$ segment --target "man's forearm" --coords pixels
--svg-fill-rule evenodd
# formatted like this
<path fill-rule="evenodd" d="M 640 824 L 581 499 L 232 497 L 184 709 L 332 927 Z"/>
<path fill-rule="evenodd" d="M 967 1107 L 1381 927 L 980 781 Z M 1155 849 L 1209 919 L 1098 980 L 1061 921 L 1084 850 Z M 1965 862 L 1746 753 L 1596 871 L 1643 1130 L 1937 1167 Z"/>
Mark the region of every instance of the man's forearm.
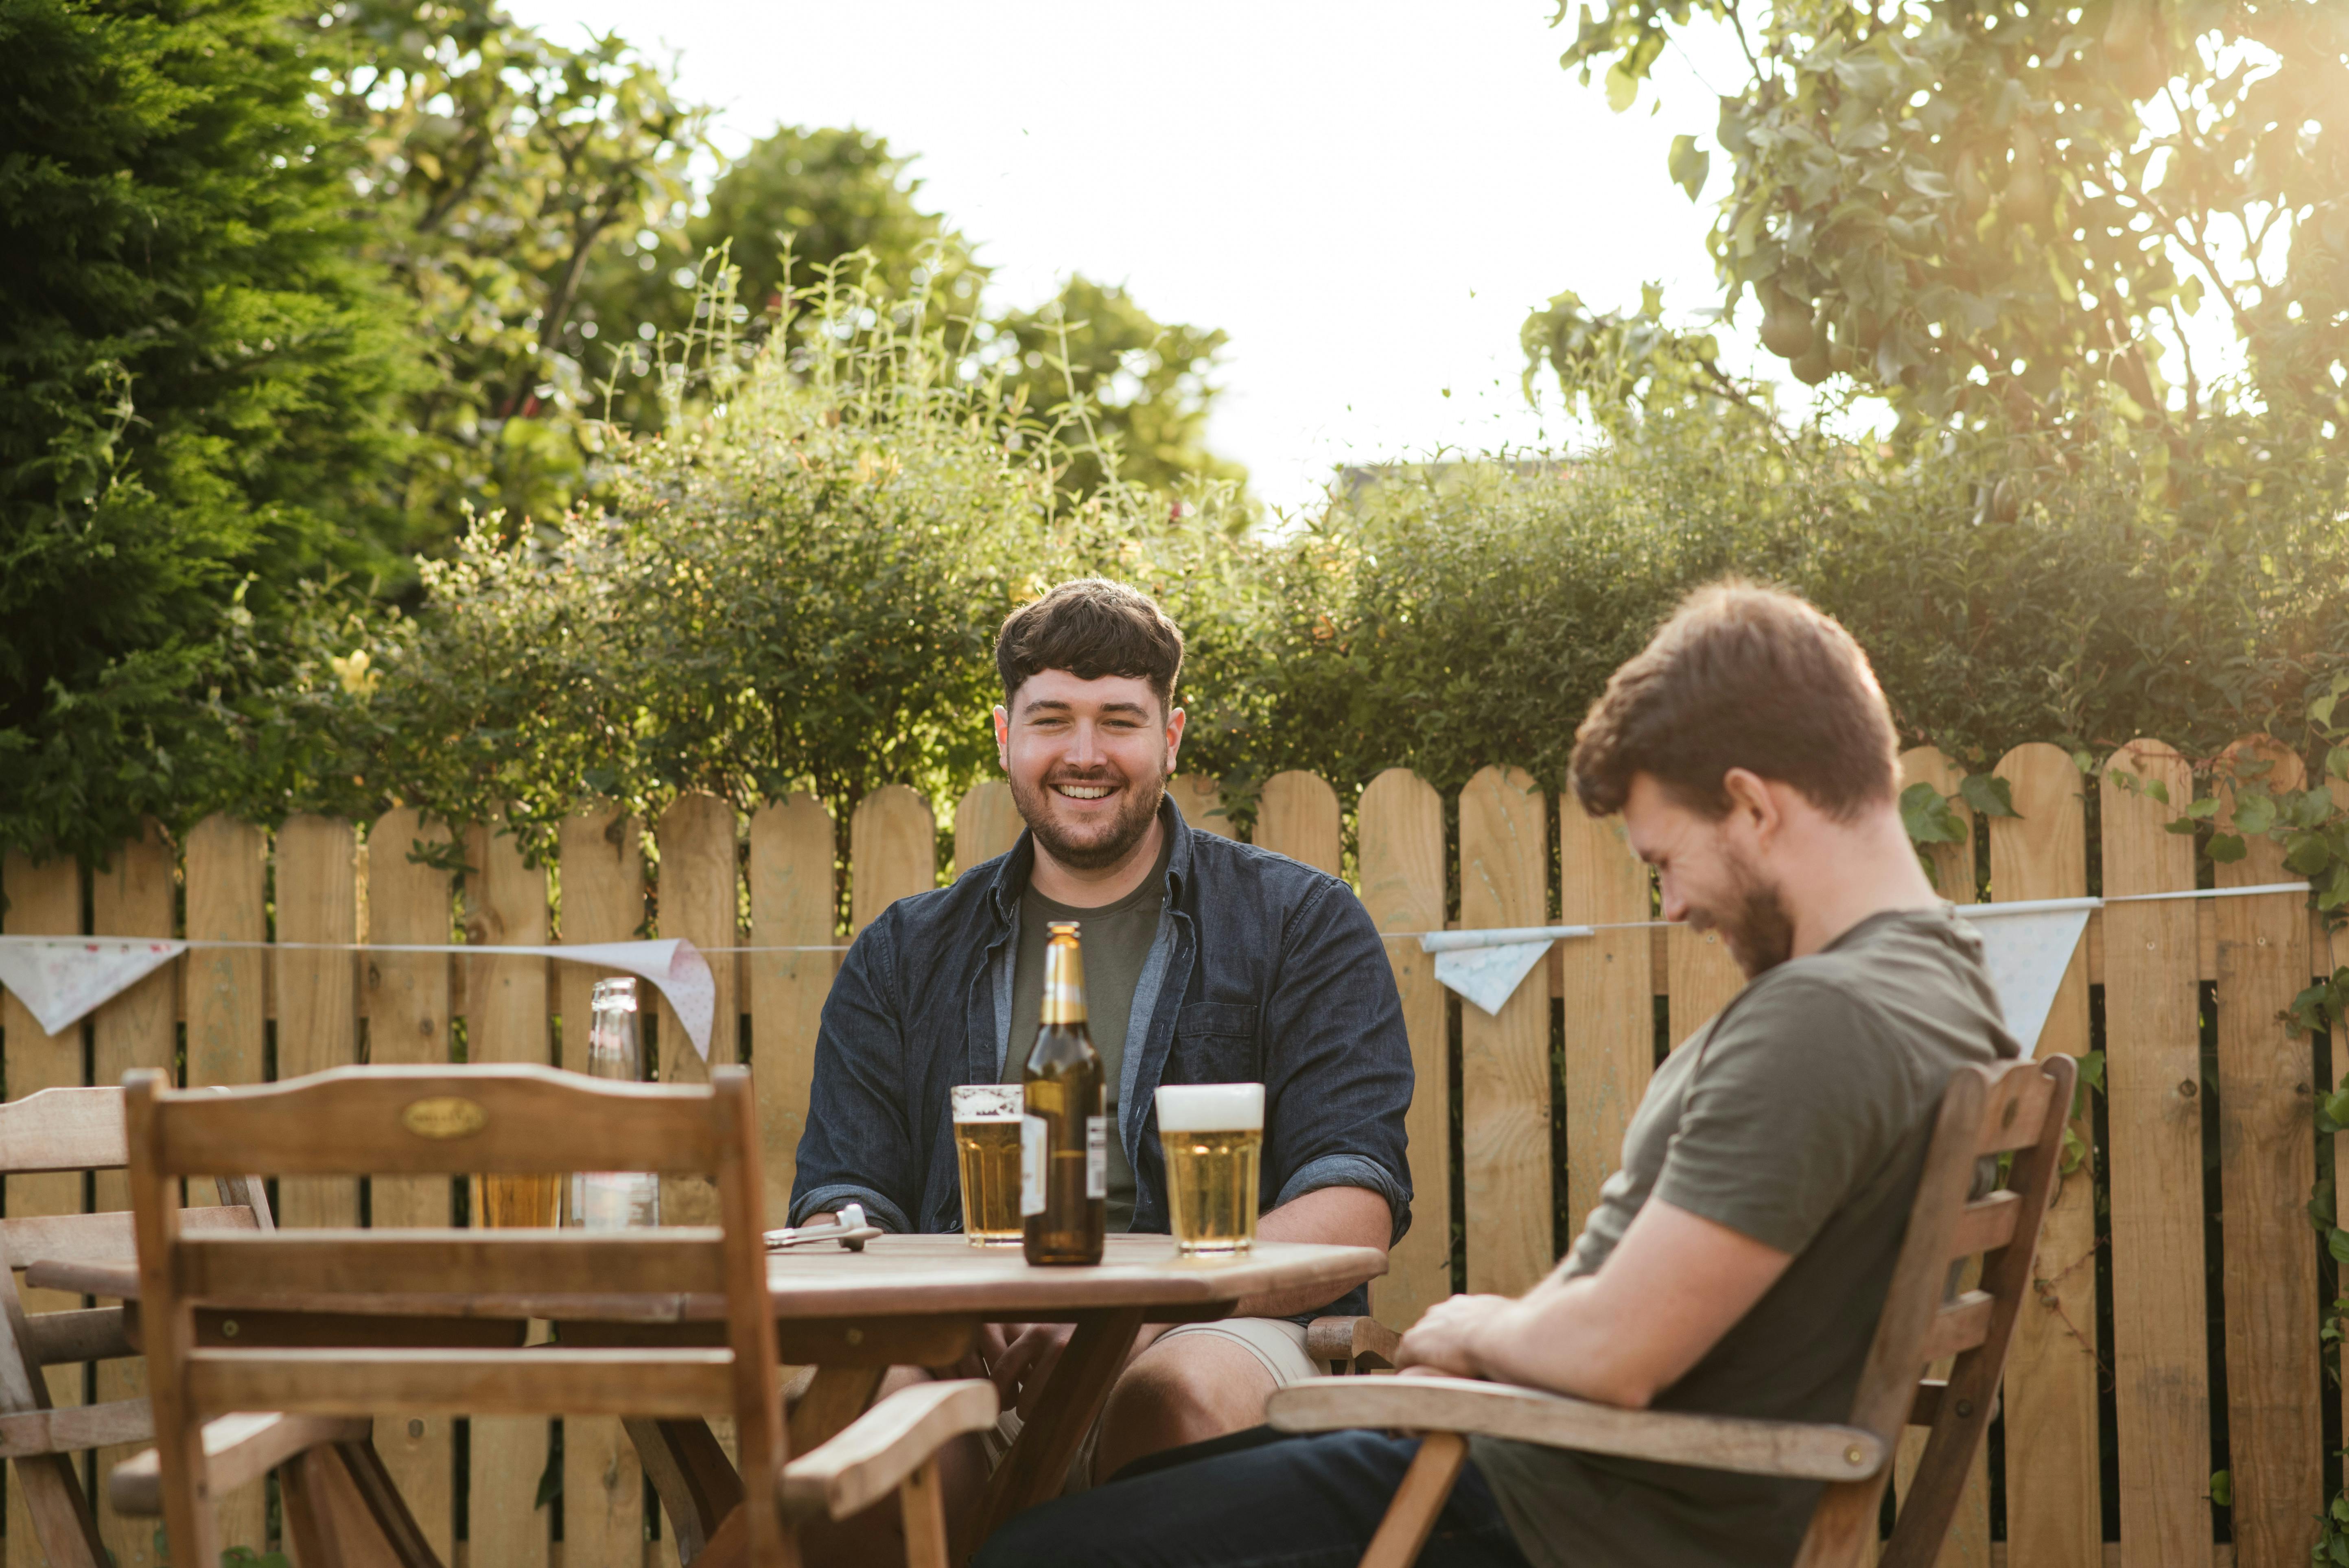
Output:
<path fill-rule="evenodd" d="M 1653 1391 L 1626 1380 L 1612 1326 L 1601 1321 L 1604 1306 L 1588 1277 L 1567 1282 L 1543 1281 L 1526 1295 L 1493 1311 L 1470 1336 L 1467 1350 L 1477 1375 L 1497 1381 L 1519 1384 L 1615 1405 L 1643 1406 Z"/>
<path fill-rule="evenodd" d="M 1384 1253 L 1392 1230 L 1392 1214 L 1384 1196 L 1363 1188 L 1339 1185 L 1308 1192 L 1260 1216 L 1257 1233 L 1264 1240 L 1372 1247 Z M 1237 1307 L 1238 1315 L 1275 1317 L 1294 1315 L 1322 1305 L 1331 1297 L 1328 1286 L 1306 1286 L 1244 1299 Z"/>

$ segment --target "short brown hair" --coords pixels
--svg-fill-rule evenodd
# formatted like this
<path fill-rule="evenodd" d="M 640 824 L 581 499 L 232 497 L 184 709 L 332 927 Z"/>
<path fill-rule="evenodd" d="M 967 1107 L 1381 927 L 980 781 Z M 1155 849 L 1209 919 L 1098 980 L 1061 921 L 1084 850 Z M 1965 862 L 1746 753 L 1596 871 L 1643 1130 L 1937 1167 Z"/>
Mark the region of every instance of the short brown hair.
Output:
<path fill-rule="evenodd" d="M 1621 810 L 1636 774 L 1649 773 L 1680 803 L 1718 820 L 1731 809 L 1722 779 L 1733 767 L 1791 785 L 1826 813 L 1847 820 L 1866 806 L 1898 799 L 1898 738 L 1888 706 L 1863 650 L 1839 624 L 1795 594 L 1730 579 L 1691 593 L 1642 651 L 1617 670 L 1578 729 L 1570 768 L 1574 790 L 1587 810 L 1600 816 Z"/>
<path fill-rule="evenodd" d="M 1000 628 L 994 654 L 1008 704 L 1026 679 L 1046 669 L 1061 669 L 1087 681 L 1109 676 L 1146 679 L 1164 709 L 1170 709 L 1185 652 L 1182 632 L 1154 600 L 1130 586 L 1098 577 L 1071 581 L 1012 613 Z"/>

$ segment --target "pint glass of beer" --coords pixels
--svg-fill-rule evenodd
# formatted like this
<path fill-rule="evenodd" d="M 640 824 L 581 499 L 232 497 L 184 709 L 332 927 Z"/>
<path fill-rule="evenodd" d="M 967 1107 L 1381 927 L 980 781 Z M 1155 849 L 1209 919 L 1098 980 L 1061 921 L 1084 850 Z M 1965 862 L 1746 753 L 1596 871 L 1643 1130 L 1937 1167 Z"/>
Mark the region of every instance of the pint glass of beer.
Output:
<path fill-rule="evenodd" d="M 1181 1253 L 1191 1254 L 1240 1252 L 1252 1247 L 1257 1227 L 1264 1091 L 1260 1083 L 1162 1087 L 1155 1092 L 1159 1130 L 1166 1171 L 1171 1228 Z"/>
<path fill-rule="evenodd" d="M 1019 1084 L 958 1086 L 950 1091 L 962 1192 L 964 1227 L 968 1243 L 975 1246 L 1018 1246 L 1023 1243 L 1023 1222 L 1020 1204 L 1023 1096 Z"/>

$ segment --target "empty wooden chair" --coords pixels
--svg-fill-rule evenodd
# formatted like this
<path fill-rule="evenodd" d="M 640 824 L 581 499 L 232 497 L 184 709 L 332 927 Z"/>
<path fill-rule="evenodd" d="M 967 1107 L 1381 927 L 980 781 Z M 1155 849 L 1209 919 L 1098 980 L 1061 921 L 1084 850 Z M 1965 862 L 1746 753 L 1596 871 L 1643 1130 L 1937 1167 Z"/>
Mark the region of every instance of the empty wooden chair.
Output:
<path fill-rule="evenodd" d="M 2040 1223 L 2054 1190 L 2076 1070 L 2071 1057 L 2057 1054 L 2047 1060 L 1960 1069 L 1942 1099 L 1899 1255 L 1847 1424 L 1811 1424 L 1615 1408 L 1510 1385 L 1453 1377 L 1314 1378 L 1276 1392 L 1267 1412 L 1272 1426 L 1294 1432 L 1381 1427 L 1428 1434 L 1361 1562 L 1365 1568 L 1403 1568 L 1416 1558 L 1466 1456 L 1465 1434 L 1480 1433 L 1572 1450 L 1826 1482 L 1796 1559 L 1798 1568 L 1856 1568 L 1875 1552 L 1882 1492 L 1905 1426 L 1929 1428 L 1926 1447 L 1880 1561 L 1888 1568 L 1932 1568 L 1954 1514 L 1972 1456 L 1991 1420 L 2015 1315 L 2029 1291 Z M 1979 1161 L 2012 1152 L 2006 1190 L 1971 1199 Z M 1980 1286 L 1951 1294 L 1952 1266 L 1981 1253 Z M 1928 1366 L 1955 1355 L 1947 1380 L 1923 1378 Z"/>
<path fill-rule="evenodd" d="M 135 1357 L 121 1305 L 26 1314 L 13 1273 L 41 1263 L 122 1266 L 136 1261 L 131 1215 L 128 1211 L 98 1213 L 23 1216 L 0 1221 L 0 1456 L 16 1461 L 15 1480 L 47 1561 L 57 1568 L 105 1568 L 109 1561 L 72 1456 L 81 1450 L 150 1440 L 154 1434 L 149 1401 L 142 1398 L 52 1408 L 44 1367 Z M 0 1173 L 78 1172 L 118 1169 L 127 1164 L 122 1090 L 115 1088 L 50 1088 L 0 1106 Z M 270 1211 L 259 1181 L 242 1175 L 224 1175 L 217 1181 L 219 1206 L 181 1211 L 179 1223 L 190 1233 L 267 1231 Z"/>
<path fill-rule="evenodd" d="M 709 1087 L 622 1084 L 519 1067 L 350 1068 L 222 1094 L 176 1092 L 151 1071 L 126 1078 L 129 1163 L 156 1439 L 153 1456 L 118 1469 L 114 1496 L 122 1506 L 156 1489 L 176 1562 L 208 1563 L 218 1557 L 206 1496 L 221 1476 L 285 1460 L 305 1434 L 283 1425 L 258 1435 L 231 1412 L 278 1410 L 289 1420 L 403 1414 L 693 1416 L 729 1412 L 736 1421 L 750 1560 L 763 1568 L 797 1563 L 792 1522 L 815 1509 L 841 1517 L 898 1492 L 913 1568 L 946 1568 L 946 1540 L 935 1456 L 949 1439 L 995 1422 L 995 1389 L 984 1380 L 929 1384 L 885 1399 L 811 1454 L 790 1460 L 767 1283 L 755 1110 L 747 1072 L 721 1068 Z M 282 1175 L 558 1174 L 585 1170 L 705 1174 L 715 1180 L 723 1226 L 622 1230 L 316 1230 L 234 1233 L 191 1231 L 171 1201 L 178 1180 L 253 1163 Z M 197 1305 L 323 1313 L 465 1310 L 562 1318 L 592 1298 L 598 1315 L 672 1316 L 683 1297 L 723 1299 L 726 1346 L 304 1349 L 199 1346 L 194 1332 Z M 425 1568 L 432 1555 L 410 1539 L 375 1558 Z"/>

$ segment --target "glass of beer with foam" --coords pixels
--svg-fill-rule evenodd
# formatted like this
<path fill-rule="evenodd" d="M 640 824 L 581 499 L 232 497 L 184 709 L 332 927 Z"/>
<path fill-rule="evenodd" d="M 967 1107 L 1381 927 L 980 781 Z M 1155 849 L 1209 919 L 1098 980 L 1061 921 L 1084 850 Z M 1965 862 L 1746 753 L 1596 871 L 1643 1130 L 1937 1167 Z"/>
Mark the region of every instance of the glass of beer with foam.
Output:
<path fill-rule="evenodd" d="M 1257 1227 L 1262 1135 L 1264 1087 L 1259 1083 L 1161 1087 L 1155 1093 L 1160 1139 L 1166 1169 L 1170 1224 L 1180 1252 L 1185 1254 L 1244 1252 L 1252 1246 Z"/>
<path fill-rule="evenodd" d="M 950 1092 L 961 1186 L 964 1226 L 968 1241 L 974 1246 L 1017 1246 L 1022 1244 L 1021 1178 L 1023 1094 L 1019 1084 L 956 1086 Z"/>

